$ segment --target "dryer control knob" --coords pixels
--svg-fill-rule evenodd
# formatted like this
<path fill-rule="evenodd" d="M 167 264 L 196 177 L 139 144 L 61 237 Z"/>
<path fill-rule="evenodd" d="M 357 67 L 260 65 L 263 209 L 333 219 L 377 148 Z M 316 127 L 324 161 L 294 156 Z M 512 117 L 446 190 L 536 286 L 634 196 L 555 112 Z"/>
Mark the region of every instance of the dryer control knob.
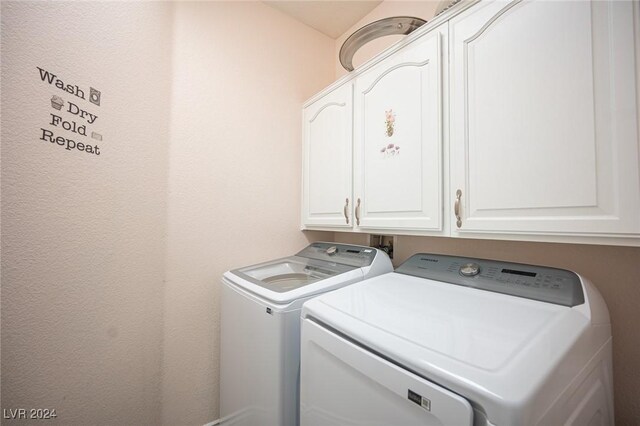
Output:
<path fill-rule="evenodd" d="M 478 275 L 480 271 L 480 265 L 476 263 L 467 263 L 460 268 L 460 273 L 464 276 L 470 277 Z"/>
<path fill-rule="evenodd" d="M 326 253 L 331 256 L 331 255 L 335 255 L 337 252 L 337 247 L 335 246 L 331 246 L 326 249 Z"/>

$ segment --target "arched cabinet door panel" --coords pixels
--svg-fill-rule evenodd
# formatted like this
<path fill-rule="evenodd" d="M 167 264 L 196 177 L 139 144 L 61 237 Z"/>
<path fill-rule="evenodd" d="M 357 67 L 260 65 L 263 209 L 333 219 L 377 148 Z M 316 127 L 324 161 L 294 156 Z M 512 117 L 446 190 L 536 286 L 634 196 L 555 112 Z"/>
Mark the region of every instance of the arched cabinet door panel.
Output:
<path fill-rule="evenodd" d="M 352 228 L 352 192 L 352 84 L 346 83 L 327 94 L 303 110 L 303 192 L 302 223 L 303 227 L 329 227 Z"/>
<path fill-rule="evenodd" d="M 356 225 L 359 229 L 438 231 L 442 229 L 443 143 L 443 63 L 446 58 L 447 28 L 445 23 L 379 63 L 356 78 L 354 101 L 354 189 Z"/>
<path fill-rule="evenodd" d="M 449 189 L 451 200 L 452 234 L 462 236 L 466 233 L 515 233 L 528 234 L 638 236 L 640 232 L 640 180 L 638 174 L 638 125 L 636 60 L 637 50 L 634 39 L 634 20 L 637 26 L 637 2 L 613 1 L 576 2 L 518 1 L 504 2 L 482 2 L 450 20 L 451 122 L 451 184 Z M 454 209 L 457 192 L 460 198 Z M 456 211 L 460 219 L 456 227 Z"/>

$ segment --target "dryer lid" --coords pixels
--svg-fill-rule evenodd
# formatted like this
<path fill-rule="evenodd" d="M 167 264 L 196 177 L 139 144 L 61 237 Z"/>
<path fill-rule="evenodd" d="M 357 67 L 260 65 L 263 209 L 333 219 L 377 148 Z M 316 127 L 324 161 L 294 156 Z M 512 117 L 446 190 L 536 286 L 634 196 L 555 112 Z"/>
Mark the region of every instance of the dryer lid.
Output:
<path fill-rule="evenodd" d="M 462 287 L 400 274 L 392 273 L 349 286 L 339 291 L 326 294 L 308 304 L 303 315 L 311 317 L 338 330 L 364 345 L 391 358 L 412 364 L 418 369 L 425 365 L 437 365 L 441 360 L 465 368 L 470 368 L 492 374 L 505 368 L 523 353 L 540 334 L 554 326 L 571 308 Z"/>
<path fill-rule="evenodd" d="M 302 317 L 319 323 L 360 345 L 410 371 L 459 394 L 483 408 L 492 422 L 508 424 L 521 423 L 523 414 L 520 409 L 528 398 L 539 389 L 580 335 L 589 327 L 589 320 L 573 308 L 454 285 L 391 272 L 320 296 L 304 303 Z"/>

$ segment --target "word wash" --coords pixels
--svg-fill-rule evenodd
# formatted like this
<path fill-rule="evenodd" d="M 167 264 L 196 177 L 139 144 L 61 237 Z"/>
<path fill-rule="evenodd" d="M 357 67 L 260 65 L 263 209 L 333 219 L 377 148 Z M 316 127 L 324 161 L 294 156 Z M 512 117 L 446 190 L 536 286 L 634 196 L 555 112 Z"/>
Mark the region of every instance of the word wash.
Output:
<path fill-rule="evenodd" d="M 88 138 L 89 136 L 96 141 L 102 141 L 102 135 L 94 131 L 88 132 L 87 126 L 95 124 L 99 118 L 97 114 L 87 109 L 91 105 L 84 105 L 80 102 L 87 100 L 96 106 L 100 106 L 101 98 L 101 92 L 94 88 L 84 89 L 78 85 L 65 82 L 56 75 L 42 68 L 37 67 L 41 81 L 63 92 L 53 95 L 50 100 L 50 107 L 54 111 L 49 113 L 47 128 L 41 126 L 39 140 L 48 142 L 63 147 L 68 151 L 80 151 L 95 155 L 101 155 L 100 147 Z"/>

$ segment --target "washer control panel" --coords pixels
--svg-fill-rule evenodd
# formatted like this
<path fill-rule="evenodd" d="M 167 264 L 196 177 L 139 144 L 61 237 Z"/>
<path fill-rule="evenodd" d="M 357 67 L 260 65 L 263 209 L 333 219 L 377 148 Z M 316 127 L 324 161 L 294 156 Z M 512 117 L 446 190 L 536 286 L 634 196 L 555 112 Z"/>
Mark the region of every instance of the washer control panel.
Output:
<path fill-rule="evenodd" d="M 416 254 L 410 258 L 397 268 L 395 272 L 443 282 L 458 285 L 551 303 L 567 306 L 576 306 L 584 303 L 584 294 L 581 281 L 578 275 L 573 272 L 561 269 L 491 260 L 467 258 L 435 254 Z"/>
<path fill-rule="evenodd" d="M 336 246 L 330 246 L 325 250 L 325 254 L 326 253 L 331 256 L 332 255 L 336 254 L 338 250 Z"/>
<path fill-rule="evenodd" d="M 332 262 L 358 267 L 364 267 L 372 264 L 377 254 L 378 250 L 370 247 L 324 242 L 317 242 L 310 245 L 295 255 L 296 256 Z"/>

